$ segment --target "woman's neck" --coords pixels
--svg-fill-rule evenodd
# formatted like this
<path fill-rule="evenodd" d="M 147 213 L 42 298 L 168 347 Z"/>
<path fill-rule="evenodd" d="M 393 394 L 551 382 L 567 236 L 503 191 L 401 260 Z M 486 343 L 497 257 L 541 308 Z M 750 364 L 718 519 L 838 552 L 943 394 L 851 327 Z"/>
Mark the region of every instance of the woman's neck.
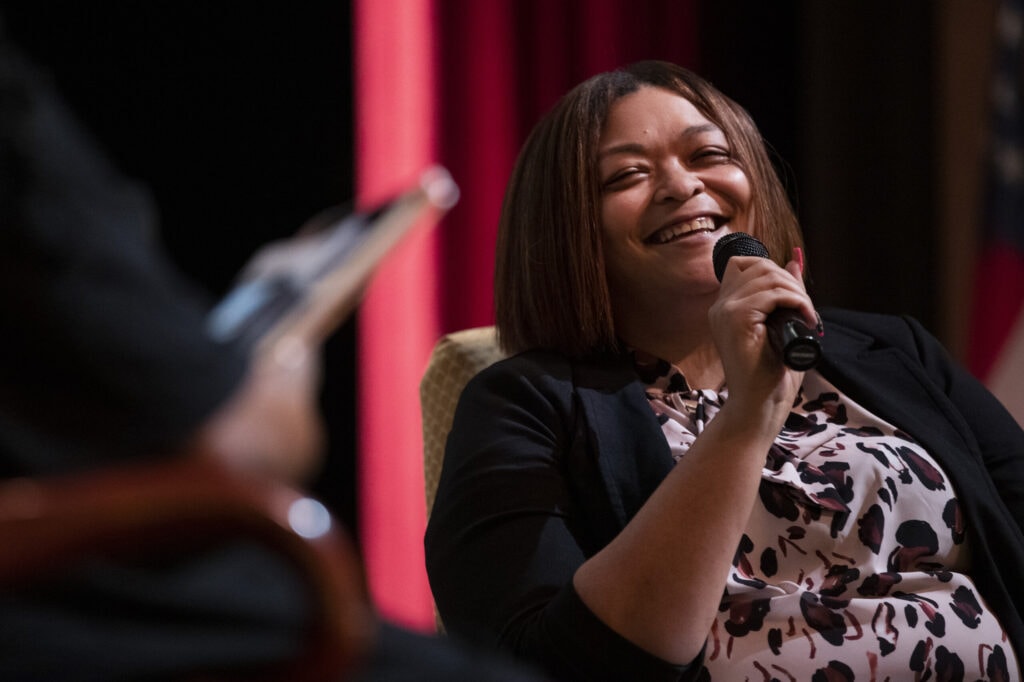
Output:
<path fill-rule="evenodd" d="M 673 324 L 665 322 L 645 326 L 644 330 L 635 330 L 631 336 L 622 336 L 625 343 L 631 347 L 672 363 L 682 372 L 691 388 L 698 389 L 719 389 L 724 382 L 724 371 L 717 348 L 711 336 L 706 316 L 691 316 L 687 319 L 701 321 L 684 324 Z"/>
<path fill-rule="evenodd" d="M 682 373 L 690 387 L 694 389 L 703 389 L 720 390 L 724 384 L 724 371 L 716 348 L 712 343 L 710 349 L 704 348 L 698 349 L 683 358 L 675 360 L 670 360 Z"/>

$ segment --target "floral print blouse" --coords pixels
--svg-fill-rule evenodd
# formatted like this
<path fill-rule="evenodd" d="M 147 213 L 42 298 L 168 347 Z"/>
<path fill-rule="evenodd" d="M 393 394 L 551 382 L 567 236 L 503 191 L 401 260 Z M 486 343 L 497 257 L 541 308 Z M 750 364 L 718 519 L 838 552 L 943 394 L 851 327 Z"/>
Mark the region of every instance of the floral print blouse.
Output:
<path fill-rule="evenodd" d="M 767 456 L 757 501 L 735 556 L 718 613 L 706 643 L 705 664 L 712 680 L 848 681 L 953 680 L 1019 680 L 1017 660 L 1003 629 L 970 580 L 969 529 L 964 527 L 955 492 L 938 464 L 910 436 L 868 412 L 813 371 L 806 373 L 799 397 Z M 670 364 L 634 354 L 634 360 L 676 462 L 684 456 L 692 443 L 728 398 L 728 390 L 691 390 L 682 374 Z"/>

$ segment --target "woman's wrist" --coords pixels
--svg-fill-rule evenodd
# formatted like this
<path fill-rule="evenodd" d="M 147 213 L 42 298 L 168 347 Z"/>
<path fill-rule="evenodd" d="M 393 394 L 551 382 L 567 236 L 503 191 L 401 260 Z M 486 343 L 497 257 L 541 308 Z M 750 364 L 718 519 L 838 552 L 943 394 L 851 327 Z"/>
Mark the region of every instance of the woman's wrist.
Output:
<path fill-rule="evenodd" d="M 712 423 L 718 423 L 718 428 L 726 434 L 739 438 L 763 440 L 770 444 L 778 434 L 786 420 L 792 405 L 791 401 L 770 399 L 764 400 L 745 400 L 741 398 L 736 399 L 731 394 Z"/>

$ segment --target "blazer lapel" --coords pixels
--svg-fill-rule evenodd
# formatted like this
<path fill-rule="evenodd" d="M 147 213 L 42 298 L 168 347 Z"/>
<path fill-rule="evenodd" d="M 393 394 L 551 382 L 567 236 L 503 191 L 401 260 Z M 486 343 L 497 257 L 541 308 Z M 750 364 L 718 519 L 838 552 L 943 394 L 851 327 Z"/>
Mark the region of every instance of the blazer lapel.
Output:
<path fill-rule="evenodd" d="M 961 478 L 957 471 L 965 464 L 962 456 L 950 456 L 951 452 L 962 453 L 966 450 L 977 456 L 977 445 L 962 418 L 948 398 L 928 376 L 921 366 L 899 348 L 892 346 L 874 347 L 872 338 L 847 327 L 833 325 L 828 328 L 823 346 L 824 355 L 819 371 L 853 400 L 900 429 L 922 445 L 956 478 Z M 943 419 L 935 418 L 935 409 L 944 415 Z"/>
<path fill-rule="evenodd" d="M 614 516 L 612 538 L 628 522 L 669 472 L 673 464 L 669 447 L 645 395 L 643 387 L 626 358 L 605 358 L 598 361 L 577 363 L 574 367 L 574 384 L 583 418 L 579 422 L 577 440 L 585 440 L 588 465 L 598 475 L 594 482 L 601 487 L 601 495 Z"/>

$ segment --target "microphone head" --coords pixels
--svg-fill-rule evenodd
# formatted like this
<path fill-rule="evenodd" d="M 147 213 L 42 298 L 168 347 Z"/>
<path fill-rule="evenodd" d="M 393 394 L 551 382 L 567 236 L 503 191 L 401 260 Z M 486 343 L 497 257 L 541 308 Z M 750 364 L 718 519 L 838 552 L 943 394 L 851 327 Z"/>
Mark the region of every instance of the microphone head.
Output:
<path fill-rule="evenodd" d="M 713 249 L 713 264 L 716 277 L 721 282 L 728 260 L 733 256 L 756 256 L 766 258 L 770 257 L 767 249 L 759 240 L 746 233 L 737 232 L 728 234 L 720 238 L 716 243 Z"/>

